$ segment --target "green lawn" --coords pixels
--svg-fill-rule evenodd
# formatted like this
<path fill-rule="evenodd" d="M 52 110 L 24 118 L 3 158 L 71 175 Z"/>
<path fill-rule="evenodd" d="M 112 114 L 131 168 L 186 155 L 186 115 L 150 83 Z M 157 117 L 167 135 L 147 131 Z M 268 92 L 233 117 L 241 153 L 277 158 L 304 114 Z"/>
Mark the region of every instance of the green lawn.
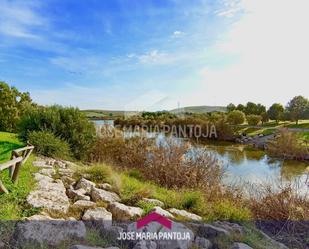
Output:
<path fill-rule="evenodd" d="M 14 220 L 19 219 L 22 217 L 30 215 L 36 211 L 30 208 L 26 203 L 26 198 L 29 193 L 35 185 L 35 182 L 31 174 L 37 170 L 32 166 L 32 162 L 35 156 L 31 155 L 27 162 L 22 166 L 18 182 L 16 185 L 12 184 L 12 183 L 8 176 L 8 170 L 2 171 L 0 174 L 1 181 L 2 181 L 9 191 L 9 194 L 0 193 L 0 220 Z M 11 153 L 12 150 L 23 146 L 22 142 L 18 140 L 16 134 L 8 133 L 4 132 L 0 132 L 0 164 L 10 159 Z"/>

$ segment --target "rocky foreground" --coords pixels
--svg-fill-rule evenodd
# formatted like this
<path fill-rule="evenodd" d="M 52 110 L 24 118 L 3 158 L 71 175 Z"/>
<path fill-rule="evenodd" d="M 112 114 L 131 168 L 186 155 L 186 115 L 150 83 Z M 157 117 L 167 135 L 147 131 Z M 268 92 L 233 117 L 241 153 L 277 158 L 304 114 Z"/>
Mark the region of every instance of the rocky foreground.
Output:
<path fill-rule="evenodd" d="M 117 239 L 122 232 L 164 232 L 168 229 L 154 221 L 141 229 L 137 229 L 135 221 L 143 216 L 143 210 L 138 207 L 128 206 L 122 203 L 118 194 L 112 191 L 112 186 L 107 183 L 96 184 L 83 177 L 77 181 L 73 178 L 77 165 L 70 162 L 56 160 L 48 158 L 37 158 L 33 165 L 39 168 L 38 173 L 34 174 L 37 184 L 35 190 L 28 195 L 27 201 L 30 206 L 39 210 L 39 214 L 27 218 L 23 221 L 17 223 L 9 243 L 2 243 L 0 237 L 0 248 L 58 248 L 81 249 L 118 249 L 122 248 L 135 249 L 194 249 L 248 249 L 253 248 L 236 240 L 245 234 L 245 228 L 238 224 L 227 222 L 215 222 L 211 224 L 202 223 L 202 217 L 184 210 L 180 210 L 173 208 L 166 210 L 162 201 L 144 198 L 144 201 L 155 205 L 154 211 L 172 220 L 172 231 L 189 234 L 191 239 L 181 240 L 134 240 L 122 241 Z M 265 234 L 261 233 L 265 246 L 260 248 L 288 248 L 283 245 L 274 241 Z M 95 231 L 98 236 L 94 239 L 102 241 L 101 247 L 92 247 L 94 241 L 89 242 L 89 231 Z M 178 222 L 183 219 L 187 222 Z"/>

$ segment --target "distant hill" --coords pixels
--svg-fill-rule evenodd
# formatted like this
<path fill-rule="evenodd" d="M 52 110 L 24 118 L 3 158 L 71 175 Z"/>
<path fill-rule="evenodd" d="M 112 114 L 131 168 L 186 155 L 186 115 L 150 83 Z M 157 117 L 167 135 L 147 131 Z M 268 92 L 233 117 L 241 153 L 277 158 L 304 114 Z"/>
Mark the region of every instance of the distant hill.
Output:
<path fill-rule="evenodd" d="M 226 112 L 226 107 L 222 106 L 189 106 L 187 107 L 179 108 L 171 110 L 170 112 L 175 113 L 183 112 L 194 113 L 200 113 L 217 112 Z"/>
<path fill-rule="evenodd" d="M 83 114 L 84 112 L 86 116 L 91 119 L 106 119 L 122 117 L 124 116 L 125 111 L 111 110 L 96 110 L 90 109 L 92 110 L 82 110 Z M 126 112 L 126 114 L 130 113 L 131 112 Z M 132 113 L 134 113 L 133 111 Z"/>
<path fill-rule="evenodd" d="M 133 112 L 128 112 L 117 110 L 100 110 L 90 109 L 88 110 L 82 110 L 82 112 L 86 114 L 86 116 L 90 119 L 113 119 L 115 118 L 122 117 L 126 114 L 127 115 L 131 115 L 138 114 L 137 112 L 131 111 Z M 169 112 L 174 113 L 181 113 L 185 112 L 192 113 L 199 113 L 216 112 L 214 111 L 222 112 L 226 112 L 226 107 L 220 106 L 191 106 L 182 108 L 176 109 L 174 109 Z"/>

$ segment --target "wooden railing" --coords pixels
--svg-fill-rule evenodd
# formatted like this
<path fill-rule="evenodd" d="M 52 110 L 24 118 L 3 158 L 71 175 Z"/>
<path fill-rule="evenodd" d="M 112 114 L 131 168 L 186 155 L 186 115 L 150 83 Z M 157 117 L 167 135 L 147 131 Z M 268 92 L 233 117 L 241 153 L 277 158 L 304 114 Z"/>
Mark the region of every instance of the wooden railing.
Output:
<path fill-rule="evenodd" d="M 0 164 L 0 173 L 4 170 L 8 169 L 9 171 L 9 175 L 13 183 L 16 184 L 18 180 L 20 169 L 21 167 L 26 161 L 28 159 L 34 148 L 35 147 L 30 145 L 25 147 L 17 149 L 12 151 L 11 160 L 7 162 Z M 0 192 L 8 193 L 8 191 L 0 179 Z"/>

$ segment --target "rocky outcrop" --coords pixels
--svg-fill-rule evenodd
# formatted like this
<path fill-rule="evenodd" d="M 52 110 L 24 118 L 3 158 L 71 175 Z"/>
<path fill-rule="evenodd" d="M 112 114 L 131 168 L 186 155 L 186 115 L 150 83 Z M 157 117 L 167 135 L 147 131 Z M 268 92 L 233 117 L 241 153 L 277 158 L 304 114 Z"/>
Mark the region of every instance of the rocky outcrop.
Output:
<path fill-rule="evenodd" d="M 117 220 L 122 221 L 131 220 L 135 218 L 139 218 L 142 216 L 143 212 L 142 208 L 136 207 L 127 206 L 121 203 L 116 202 L 112 202 L 108 207 L 108 210 L 113 214 L 113 218 Z"/>
<path fill-rule="evenodd" d="M 75 189 L 79 190 L 77 189 L 82 189 L 86 191 L 84 192 L 90 194 L 92 190 L 95 186 L 95 183 L 92 182 L 84 178 L 82 178 L 77 184 L 75 188 Z"/>
<path fill-rule="evenodd" d="M 198 221 L 202 221 L 202 217 L 192 213 L 188 212 L 184 210 L 180 210 L 173 208 L 172 208 L 168 210 L 170 213 L 174 215 L 182 218 L 186 220 Z"/>
<path fill-rule="evenodd" d="M 85 212 L 82 218 L 82 220 L 87 221 L 99 221 L 103 222 L 104 227 L 110 227 L 112 224 L 112 213 L 108 212 L 105 208 L 101 207 L 96 207 L 98 208 L 89 209 Z"/>
<path fill-rule="evenodd" d="M 109 203 L 118 202 L 120 201 L 120 197 L 115 193 L 104 190 L 103 189 L 93 188 L 91 192 L 91 196 L 94 201 L 96 202 L 101 201 Z"/>
<path fill-rule="evenodd" d="M 96 207 L 96 203 L 91 201 L 85 200 L 79 200 L 75 202 L 72 206 L 74 208 L 81 209 L 83 210 Z"/>
<path fill-rule="evenodd" d="M 175 218 L 171 213 L 165 210 L 160 207 L 156 206 L 158 207 L 154 207 L 151 211 L 151 212 L 155 212 L 163 216 L 168 218 L 173 219 Z"/>
<path fill-rule="evenodd" d="M 79 221 L 48 220 L 43 221 L 41 220 L 32 220 L 24 222 L 19 222 L 16 226 L 14 233 L 12 237 L 11 244 L 18 248 L 40 248 L 44 246 L 50 246 L 55 248 L 62 243 L 71 240 L 81 240 L 85 239 L 86 233 L 86 228 L 83 222 Z M 31 245 L 33 247 L 28 247 Z"/>
<path fill-rule="evenodd" d="M 142 240 L 144 241 L 141 241 L 136 244 L 135 245 L 133 248 L 134 249 L 157 249 L 157 244 L 153 241 L 148 241 Z"/>
<path fill-rule="evenodd" d="M 36 190 L 31 192 L 27 197 L 27 201 L 32 207 L 37 208 L 41 208 L 45 209 L 50 212 L 55 213 L 67 213 L 70 204 L 68 198 L 66 194 L 66 190 L 61 180 L 56 180 L 55 182 L 52 178 L 40 174 L 36 174 L 35 177 L 38 181 Z"/>
<path fill-rule="evenodd" d="M 142 201 L 148 203 L 159 207 L 163 207 L 164 205 L 165 204 L 161 201 L 156 199 L 144 198 L 143 197 Z"/>

